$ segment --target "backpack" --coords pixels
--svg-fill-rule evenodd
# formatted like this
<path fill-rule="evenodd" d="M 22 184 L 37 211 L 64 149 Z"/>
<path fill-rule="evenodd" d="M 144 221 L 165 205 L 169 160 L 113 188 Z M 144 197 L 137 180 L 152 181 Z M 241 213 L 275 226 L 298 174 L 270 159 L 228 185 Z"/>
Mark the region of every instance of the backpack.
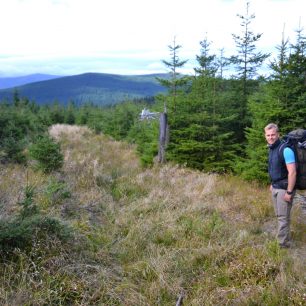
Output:
<path fill-rule="evenodd" d="M 297 170 L 296 183 L 295 188 L 301 190 L 305 190 L 306 188 L 306 130 L 302 129 L 298 129 L 292 131 L 285 136 L 283 138 L 283 143 L 280 147 L 280 150 L 284 149 L 285 147 L 289 147 L 293 150 L 295 154 Z"/>

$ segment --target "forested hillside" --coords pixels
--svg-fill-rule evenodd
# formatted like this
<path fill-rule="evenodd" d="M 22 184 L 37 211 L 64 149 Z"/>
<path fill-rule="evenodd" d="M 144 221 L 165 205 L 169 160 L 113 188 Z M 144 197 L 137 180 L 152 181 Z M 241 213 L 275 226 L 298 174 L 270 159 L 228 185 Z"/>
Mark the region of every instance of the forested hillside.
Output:
<path fill-rule="evenodd" d="M 62 105 L 66 105 L 72 101 L 78 105 L 89 103 L 102 106 L 116 104 L 128 100 L 137 99 L 154 96 L 165 91 L 165 90 L 156 80 L 157 77 L 162 75 L 149 75 L 129 76 L 95 73 L 86 73 L 80 75 L 61 77 L 14 87 L 14 88 L 0 90 L 0 99 L 10 101 L 14 101 L 14 95 L 18 94 L 20 97 L 24 97 L 41 105 L 51 104 L 56 101 Z"/>
<path fill-rule="evenodd" d="M 58 78 L 61 76 L 42 74 L 34 74 L 30 75 L 15 77 L 0 77 L 0 89 L 14 88 L 18 86 L 24 85 L 30 83 L 48 80 L 56 78 Z"/>

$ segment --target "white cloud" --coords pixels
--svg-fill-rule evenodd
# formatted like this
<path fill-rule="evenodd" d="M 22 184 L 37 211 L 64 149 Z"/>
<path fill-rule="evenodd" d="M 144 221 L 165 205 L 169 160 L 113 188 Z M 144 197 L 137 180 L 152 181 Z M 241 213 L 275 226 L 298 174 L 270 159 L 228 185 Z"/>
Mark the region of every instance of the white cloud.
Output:
<path fill-rule="evenodd" d="M 245 0 L 157 0 L 153 1 L 133 0 L 0 0 L 1 17 L 0 22 L 1 36 L 0 59 L 0 74 L 26 74 L 32 72 L 70 74 L 85 72 L 93 69 L 98 72 L 134 73 L 138 71 L 156 72 L 158 69 L 163 71 L 162 65 L 156 64 L 161 60 L 169 57 L 168 45 L 172 43 L 174 35 L 178 44 L 182 45 L 179 57 L 190 60 L 189 66 L 200 51 L 199 42 L 207 35 L 215 51 L 223 47 L 228 55 L 236 51 L 231 33 L 240 33 L 240 20 L 236 15 L 245 13 Z M 250 12 L 257 15 L 252 24 L 254 33 L 264 33 L 258 45 L 261 49 L 270 50 L 280 43 L 284 23 L 286 23 L 286 35 L 293 38 L 301 16 L 302 26 L 306 21 L 305 0 L 250 0 Z M 16 56 L 6 58 L 3 55 Z"/>

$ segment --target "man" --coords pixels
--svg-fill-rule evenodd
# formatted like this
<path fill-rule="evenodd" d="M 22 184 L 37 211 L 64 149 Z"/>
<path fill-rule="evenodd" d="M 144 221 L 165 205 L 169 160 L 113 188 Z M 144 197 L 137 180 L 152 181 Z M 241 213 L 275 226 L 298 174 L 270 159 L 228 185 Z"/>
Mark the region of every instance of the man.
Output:
<path fill-rule="evenodd" d="M 296 173 L 295 155 L 292 149 L 283 145 L 280 139 L 279 130 L 277 124 L 271 123 L 265 127 L 265 137 L 269 147 L 269 173 L 271 180 L 271 185 L 270 189 L 272 194 L 272 199 L 275 211 L 278 221 L 278 230 L 277 237 L 280 247 L 285 248 L 290 248 L 290 216 L 293 198 L 295 193 Z"/>

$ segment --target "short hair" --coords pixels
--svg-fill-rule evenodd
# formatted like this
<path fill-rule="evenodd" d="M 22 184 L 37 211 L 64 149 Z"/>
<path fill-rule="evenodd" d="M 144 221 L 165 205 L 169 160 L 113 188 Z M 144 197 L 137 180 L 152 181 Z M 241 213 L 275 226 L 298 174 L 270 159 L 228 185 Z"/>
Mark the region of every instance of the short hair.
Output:
<path fill-rule="evenodd" d="M 278 134 L 279 130 L 279 129 L 277 125 L 273 123 L 269 123 L 264 129 L 266 131 L 271 129 L 275 129 L 275 130 Z"/>

